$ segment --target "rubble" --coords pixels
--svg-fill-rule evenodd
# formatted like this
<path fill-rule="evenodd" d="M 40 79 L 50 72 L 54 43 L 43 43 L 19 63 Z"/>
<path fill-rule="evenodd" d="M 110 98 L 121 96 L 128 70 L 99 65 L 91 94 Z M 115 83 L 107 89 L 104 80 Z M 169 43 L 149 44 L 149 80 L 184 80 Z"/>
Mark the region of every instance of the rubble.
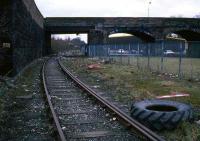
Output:
<path fill-rule="evenodd" d="M 94 70 L 101 69 L 101 68 L 100 64 L 90 64 L 92 65 L 88 65 L 87 68 L 90 70 Z"/>

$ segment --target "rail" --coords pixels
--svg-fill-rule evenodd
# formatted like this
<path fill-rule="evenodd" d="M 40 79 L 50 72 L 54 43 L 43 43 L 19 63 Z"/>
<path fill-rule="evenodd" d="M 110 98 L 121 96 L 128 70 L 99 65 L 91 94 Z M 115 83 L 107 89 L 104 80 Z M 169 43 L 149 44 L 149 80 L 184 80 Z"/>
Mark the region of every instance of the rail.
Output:
<path fill-rule="evenodd" d="M 45 73 L 45 68 L 46 62 L 45 62 L 42 69 L 42 74 L 43 84 L 45 92 L 45 94 L 47 101 L 48 102 L 52 117 L 53 117 L 53 120 L 57 130 L 59 137 L 58 135 L 59 140 L 64 141 L 66 141 L 66 139 L 62 130 L 61 126 L 59 122 L 59 120 L 54 110 L 53 105 L 51 101 L 51 97 L 49 96 L 49 92 L 46 84 Z"/>
<path fill-rule="evenodd" d="M 87 85 L 85 84 L 79 79 L 70 72 L 64 65 L 61 61 L 61 59 L 59 59 L 59 64 L 63 71 L 75 82 L 83 89 L 98 100 L 98 101 L 104 105 L 111 111 L 116 114 L 118 118 L 122 120 L 130 127 L 135 129 L 141 133 L 145 136 L 152 141 L 166 141 L 154 132 L 149 129 L 138 122 L 126 114 L 121 110 L 107 100 L 101 96 Z"/>

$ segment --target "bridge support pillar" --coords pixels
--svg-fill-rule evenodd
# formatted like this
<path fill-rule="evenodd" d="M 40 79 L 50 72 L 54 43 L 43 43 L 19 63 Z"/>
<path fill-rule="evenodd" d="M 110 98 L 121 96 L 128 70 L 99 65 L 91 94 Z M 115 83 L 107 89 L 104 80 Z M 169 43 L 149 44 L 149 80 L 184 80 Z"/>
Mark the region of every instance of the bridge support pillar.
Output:
<path fill-rule="evenodd" d="M 88 44 L 105 44 L 107 41 L 107 37 L 108 39 L 107 35 L 108 36 L 106 31 L 100 30 L 91 30 L 88 34 Z"/>
<path fill-rule="evenodd" d="M 45 46 L 46 46 L 43 52 L 44 57 L 45 55 L 49 55 L 51 52 L 51 34 L 50 33 L 46 33 L 45 36 Z"/>
<path fill-rule="evenodd" d="M 188 44 L 186 45 L 185 45 L 187 49 L 186 50 L 187 54 L 185 54 L 189 57 L 199 58 L 200 56 L 200 51 L 199 44 L 200 46 L 200 41 L 190 41 L 186 43 Z"/>

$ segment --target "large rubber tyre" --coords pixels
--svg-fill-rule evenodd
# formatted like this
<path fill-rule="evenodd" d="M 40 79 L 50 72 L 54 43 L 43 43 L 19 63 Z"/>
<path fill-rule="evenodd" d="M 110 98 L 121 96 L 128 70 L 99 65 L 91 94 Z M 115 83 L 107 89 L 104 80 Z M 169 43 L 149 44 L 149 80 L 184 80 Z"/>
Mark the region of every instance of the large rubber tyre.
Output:
<path fill-rule="evenodd" d="M 165 129 L 170 130 L 176 128 L 177 126 L 181 121 L 192 120 L 193 117 L 192 110 L 191 106 L 189 105 L 173 101 L 159 100 L 146 100 L 144 101 L 138 102 L 133 104 L 131 107 L 131 116 L 135 119 L 141 123 L 154 130 L 163 130 Z"/>

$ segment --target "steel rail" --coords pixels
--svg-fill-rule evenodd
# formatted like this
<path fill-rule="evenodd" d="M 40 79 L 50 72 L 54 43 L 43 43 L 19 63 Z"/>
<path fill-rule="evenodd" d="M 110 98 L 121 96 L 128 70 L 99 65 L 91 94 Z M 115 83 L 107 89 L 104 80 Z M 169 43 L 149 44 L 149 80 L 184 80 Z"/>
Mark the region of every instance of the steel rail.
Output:
<path fill-rule="evenodd" d="M 50 97 L 48 89 L 46 84 L 45 73 L 45 69 L 46 63 L 49 61 L 47 60 L 44 64 L 42 70 L 42 74 L 43 84 L 45 92 L 45 95 L 47 99 L 49 106 L 53 119 L 55 125 L 59 136 L 59 139 L 62 141 L 66 141 L 66 139 L 63 132 L 60 124 L 59 121 L 58 117 L 57 117 L 53 107 L 53 105 L 51 101 L 51 97 Z"/>
<path fill-rule="evenodd" d="M 79 79 L 75 76 L 65 67 L 61 61 L 61 59 L 58 60 L 58 61 L 61 68 L 71 79 L 77 83 L 80 87 L 86 91 L 91 95 L 96 98 L 99 102 L 106 106 L 109 110 L 113 112 L 121 119 L 131 127 L 135 129 L 141 133 L 146 137 L 152 141 L 166 141 L 154 132 L 141 124 L 140 123 L 129 116 L 121 110 L 107 100 L 101 96 L 87 85 L 85 84 Z"/>

